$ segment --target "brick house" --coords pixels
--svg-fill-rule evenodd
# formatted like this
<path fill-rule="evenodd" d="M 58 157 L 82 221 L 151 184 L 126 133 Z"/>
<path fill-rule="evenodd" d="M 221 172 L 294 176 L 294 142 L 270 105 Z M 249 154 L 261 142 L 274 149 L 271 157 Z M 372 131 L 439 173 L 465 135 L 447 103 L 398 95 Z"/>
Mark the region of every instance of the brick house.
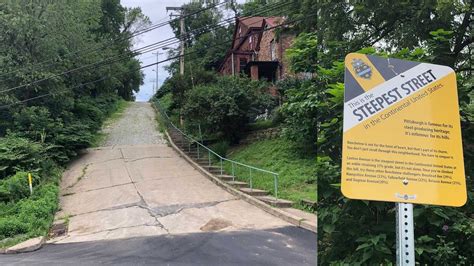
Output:
<path fill-rule="evenodd" d="M 291 34 L 281 32 L 277 35 L 275 29 L 268 29 L 283 24 L 284 17 L 239 17 L 236 21 L 232 45 L 218 71 L 224 75 L 236 75 L 242 72 L 255 80 L 264 79 L 272 83 L 285 77 L 288 72 L 287 65 L 284 59 L 284 51 L 289 48 L 294 38 Z"/>

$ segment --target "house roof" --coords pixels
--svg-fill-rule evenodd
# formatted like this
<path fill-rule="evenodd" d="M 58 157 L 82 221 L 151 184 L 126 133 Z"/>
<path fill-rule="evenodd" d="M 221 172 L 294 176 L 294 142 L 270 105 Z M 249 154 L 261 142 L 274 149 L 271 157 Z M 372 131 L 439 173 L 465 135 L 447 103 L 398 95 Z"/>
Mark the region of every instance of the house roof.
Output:
<path fill-rule="evenodd" d="M 239 25 L 240 24 L 247 29 L 254 28 L 259 28 L 262 26 L 264 18 L 266 17 L 260 17 L 256 16 L 258 17 L 239 17 L 237 21 Z"/>
<path fill-rule="evenodd" d="M 283 17 L 277 17 L 273 16 L 275 17 L 269 17 L 265 18 L 265 23 L 270 25 L 272 27 L 282 24 L 283 20 L 284 20 Z"/>
<path fill-rule="evenodd" d="M 257 16 L 253 17 L 240 17 L 236 19 L 236 23 L 233 35 L 233 39 L 231 49 L 227 51 L 226 55 L 219 69 L 221 69 L 230 55 L 232 51 L 238 49 L 243 42 L 250 36 L 250 32 L 253 30 L 263 29 L 264 25 L 268 23 L 271 27 L 279 25 L 285 19 L 282 17 L 266 17 Z M 260 32 L 258 38 L 258 43 L 260 42 L 261 34 Z M 260 50 L 257 46 L 255 50 Z"/>

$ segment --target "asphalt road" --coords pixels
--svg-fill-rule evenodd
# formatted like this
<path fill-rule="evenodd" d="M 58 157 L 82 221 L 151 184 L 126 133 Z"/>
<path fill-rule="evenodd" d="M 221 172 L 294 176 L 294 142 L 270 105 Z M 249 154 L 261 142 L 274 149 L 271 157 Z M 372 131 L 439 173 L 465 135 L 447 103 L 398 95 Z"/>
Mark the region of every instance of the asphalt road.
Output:
<path fill-rule="evenodd" d="M 65 244 L 48 244 L 39 251 L 15 255 L 4 255 L 0 257 L 0 264 L 5 265 L 94 265 L 98 264 L 117 265 L 315 265 L 316 248 L 315 243 L 315 234 L 305 230 L 294 227 L 284 227 L 279 229 L 236 232 L 200 233 L 180 235 L 170 235 L 103 241 L 84 242 Z"/>

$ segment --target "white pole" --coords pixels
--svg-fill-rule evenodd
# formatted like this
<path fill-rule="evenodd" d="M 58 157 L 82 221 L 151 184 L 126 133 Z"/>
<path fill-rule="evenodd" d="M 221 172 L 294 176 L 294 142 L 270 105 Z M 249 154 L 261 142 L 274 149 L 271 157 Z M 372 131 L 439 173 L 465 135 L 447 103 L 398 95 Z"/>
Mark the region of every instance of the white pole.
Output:
<path fill-rule="evenodd" d="M 397 246 L 396 257 L 397 255 L 396 266 L 410 266 L 415 265 L 414 233 L 413 210 L 413 204 L 409 203 L 396 203 L 396 232 L 397 236 L 396 238 Z"/>
<path fill-rule="evenodd" d="M 156 54 L 157 58 L 156 71 L 156 89 L 155 94 L 159 89 L 159 82 L 158 77 L 159 65 L 158 61 L 159 63 L 159 54 L 161 53 L 157 52 Z"/>

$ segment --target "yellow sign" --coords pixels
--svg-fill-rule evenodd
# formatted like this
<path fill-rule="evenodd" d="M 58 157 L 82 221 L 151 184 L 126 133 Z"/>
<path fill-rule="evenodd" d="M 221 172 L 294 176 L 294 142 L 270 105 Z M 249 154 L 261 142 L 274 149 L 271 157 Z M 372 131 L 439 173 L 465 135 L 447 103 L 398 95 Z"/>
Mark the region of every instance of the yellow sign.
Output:
<path fill-rule="evenodd" d="M 345 64 L 345 86 L 344 125 L 341 182 L 342 192 L 347 198 L 383 201 L 452 206 L 461 206 L 465 204 L 467 196 L 463 159 L 462 143 L 456 81 L 456 75 L 452 69 L 445 66 L 353 53 L 346 56 Z"/>

